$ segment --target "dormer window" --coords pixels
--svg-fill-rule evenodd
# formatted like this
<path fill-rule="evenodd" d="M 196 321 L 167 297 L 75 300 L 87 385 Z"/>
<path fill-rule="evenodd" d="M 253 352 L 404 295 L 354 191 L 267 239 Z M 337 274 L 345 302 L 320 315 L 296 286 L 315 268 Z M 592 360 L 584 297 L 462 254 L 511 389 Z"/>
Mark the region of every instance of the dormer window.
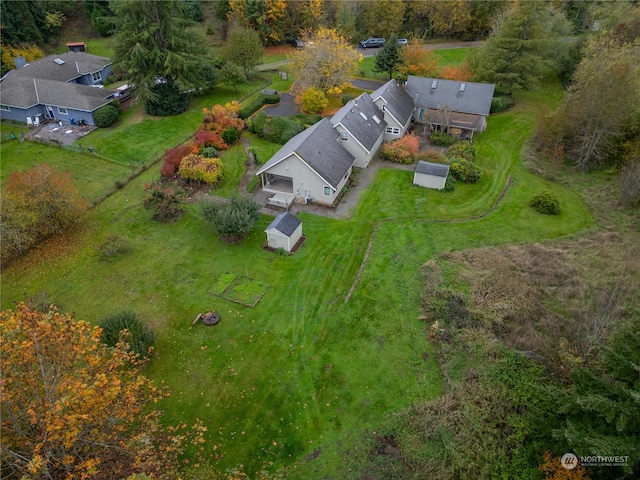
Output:
<path fill-rule="evenodd" d="M 92 80 L 95 82 L 102 80 L 101 73 L 99 71 L 92 74 Z"/>
<path fill-rule="evenodd" d="M 341 130 L 340 135 L 341 140 L 346 141 L 348 140 L 348 133 L 346 131 L 342 131 Z"/>

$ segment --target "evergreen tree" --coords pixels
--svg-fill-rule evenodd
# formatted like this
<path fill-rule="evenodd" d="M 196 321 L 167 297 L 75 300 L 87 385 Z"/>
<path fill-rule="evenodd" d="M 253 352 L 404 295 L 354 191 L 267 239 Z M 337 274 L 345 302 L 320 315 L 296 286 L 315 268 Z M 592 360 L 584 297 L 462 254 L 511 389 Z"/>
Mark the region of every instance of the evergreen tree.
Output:
<path fill-rule="evenodd" d="M 206 86 L 201 66 L 205 51 L 202 39 L 187 28 L 194 23 L 188 19 L 188 4 L 179 0 L 116 0 L 111 5 L 115 15 L 116 27 L 113 58 L 114 68 L 127 71 L 129 75 L 129 82 L 134 85 L 141 99 L 146 101 L 151 98 L 157 101 L 157 96 L 152 89 L 159 77 L 169 84 L 174 84 L 181 90 L 197 90 Z"/>
<path fill-rule="evenodd" d="M 374 71 L 382 73 L 388 73 L 390 80 L 397 66 L 400 62 L 399 47 L 396 39 L 393 38 L 386 42 L 384 46 L 376 56 L 374 68 Z"/>
<path fill-rule="evenodd" d="M 555 40 L 559 34 L 567 34 L 570 30 L 570 26 L 564 17 L 545 2 L 519 0 L 510 10 L 505 18 L 483 48 L 470 60 L 478 80 L 496 84 L 498 93 L 509 94 L 518 89 L 529 88 L 536 83 L 550 63 L 556 45 Z"/>
<path fill-rule="evenodd" d="M 565 388 L 559 388 L 556 393 L 560 401 L 560 412 L 563 422 L 562 427 L 555 431 L 555 435 L 565 441 L 575 454 L 580 456 L 595 455 L 629 455 L 628 468 L 640 461 L 640 316 L 632 314 L 629 319 L 620 324 L 613 333 L 606 344 L 599 347 L 600 356 L 593 355 L 586 364 L 575 367 L 571 376 L 572 384 Z M 619 469 L 607 467 L 600 469 L 594 478 L 622 478 Z"/>

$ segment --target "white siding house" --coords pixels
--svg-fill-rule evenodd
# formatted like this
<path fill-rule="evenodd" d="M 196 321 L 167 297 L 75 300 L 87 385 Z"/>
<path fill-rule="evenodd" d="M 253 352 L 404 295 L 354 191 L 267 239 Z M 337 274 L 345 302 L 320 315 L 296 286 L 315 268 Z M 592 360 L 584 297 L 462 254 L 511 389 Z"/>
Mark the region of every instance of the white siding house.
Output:
<path fill-rule="evenodd" d="M 439 164 L 423 161 L 419 161 L 415 170 L 413 183 L 426 188 L 439 189 L 439 190 L 444 188 L 449 171 L 449 165 Z"/>
<path fill-rule="evenodd" d="M 342 146 L 339 139 L 339 133 L 333 129 L 329 120 L 323 119 L 291 139 L 264 165 L 255 173 L 261 177 L 263 190 L 268 192 L 289 194 L 301 199 L 311 200 L 315 203 L 319 203 L 331 205 L 347 181 L 351 172 L 355 157 Z"/>
<path fill-rule="evenodd" d="M 390 141 L 402 138 L 411 124 L 413 118 L 415 107 L 411 98 L 402 87 L 398 85 L 396 80 L 390 80 L 371 94 L 371 97 L 377 107 L 382 111 L 384 119 L 387 124 L 384 134 L 384 141 Z"/>
<path fill-rule="evenodd" d="M 387 125 L 379 108 L 377 108 L 370 96 L 365 93 L 357 98 L 348 102 L 331 118 L 331 123 L 339 134 L 340 143 L 344 148 L 354 155 L 355 159 L 354 167 L 366 168 L 373 157 L 378 151 L 382 142 Z"/>

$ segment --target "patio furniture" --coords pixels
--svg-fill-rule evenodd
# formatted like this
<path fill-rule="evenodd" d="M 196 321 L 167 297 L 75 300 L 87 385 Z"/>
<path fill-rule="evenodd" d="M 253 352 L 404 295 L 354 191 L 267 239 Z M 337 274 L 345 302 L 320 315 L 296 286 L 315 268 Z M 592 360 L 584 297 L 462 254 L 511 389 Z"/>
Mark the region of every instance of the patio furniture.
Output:
<path fill-rule="evenodd" d="M 27 124 L 29 127 L 33 127 L 33 121 L 31 117 L 29 115 L 26 119 Z"/>
<path fill-rule="evenodd" d="M 34 120 L 33 124 L 35 127 L 39 127 L 40 125 L 40 118 L 36 116 Z"/>

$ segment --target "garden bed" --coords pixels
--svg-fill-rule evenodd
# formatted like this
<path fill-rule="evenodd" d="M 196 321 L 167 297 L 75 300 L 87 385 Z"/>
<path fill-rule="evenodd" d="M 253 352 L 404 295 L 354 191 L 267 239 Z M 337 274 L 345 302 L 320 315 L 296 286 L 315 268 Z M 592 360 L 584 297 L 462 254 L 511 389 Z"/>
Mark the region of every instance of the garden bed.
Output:
<path fill-rule="evenodd" d="M 254 308 L 266 292 L 268 285 L 264 283 L 245 276 L 236 276 L 235 274 L 225 273 L 218 280 L 209 293 L 230 301 Z"/>

